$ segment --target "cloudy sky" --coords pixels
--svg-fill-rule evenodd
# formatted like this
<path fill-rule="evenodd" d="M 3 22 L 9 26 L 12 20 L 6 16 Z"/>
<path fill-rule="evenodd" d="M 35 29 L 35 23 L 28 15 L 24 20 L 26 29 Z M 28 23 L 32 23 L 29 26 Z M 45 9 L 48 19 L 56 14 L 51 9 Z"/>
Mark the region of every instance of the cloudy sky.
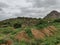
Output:
<path fill-rule="evenodd" d="M 60 11 L 60 0 L 0 0 L 0 20 L 4 20 L 5 19 L 19 17 L 17 16 L 24 17 L 30 17 L 37 18 L 41 18 L 47 15 L 50 11 L 55 10 Z"/>

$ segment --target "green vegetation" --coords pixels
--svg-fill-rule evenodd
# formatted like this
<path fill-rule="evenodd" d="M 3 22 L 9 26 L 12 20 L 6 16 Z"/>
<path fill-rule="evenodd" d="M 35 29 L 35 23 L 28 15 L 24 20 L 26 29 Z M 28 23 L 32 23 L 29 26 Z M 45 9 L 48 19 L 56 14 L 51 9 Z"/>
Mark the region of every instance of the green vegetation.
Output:
<path fill-rule="evenodd" d="M 0 40 L 0 44 L 2 44 L 6 43 L 6 40 Z"/>
<path fill-rule="evenodd" d="M 48 21 L 43 19 L 38 19 L 34 18 L 36 19 L 30 18 L 31 19 L 25 18 L 16 18 L 18 19 L 13 19 L 2 21 L 0 23 L 0 44 L 7 42 L 6 41 L 2 39 L 12 39 L 13 41 L 13 45 L 56 45 L 60 43 L 60 19 L 56 19 L 52 21 Z M 38 38 L 38 40 L 34 38 L 34 37 L 31 31 L 32 27 L 34 30 L 34 28 L 39 29 L 39 30 L 47 27 L 49 26 L 52 25 L 56 27 L 57 29 L 57 30 L 54 35 L 49 37 L 45 37 L 45 40 L 40 40 L 42 39 L 39 40 Z M 17 41 L 15 38 L 16 35 L 22 31 L 25 31 L 28 36 L 29 38 L 30 36 L 30 41 L 27 41 L 27 42 L 23 40 L 21 41 Z"/>
<path fill-rule="evenodd" d="M 59 22 L 60 24 L 60 19 L 56 19 L 56 20 L 53 21 L 55 22 Z"/>
<path fill-rule="evenodd" d="M 15 23 L 13 27 L 16 28 L 21 28 L 21 24 L 17 23 Z"/>
<path fill-rule="evenodd" d="M 26 28 L 25 30 L 28 35 L 28 36 L 32 38 L 33 36 L 30 28 Z"/>
<path fill-rule="evenodd" d="M 49 21 L 44 20 L 40 20 L 39 23 L 38 23 L 35 25 L 37 29 L 42 29 L 52 24 L 47 22 Z"/>

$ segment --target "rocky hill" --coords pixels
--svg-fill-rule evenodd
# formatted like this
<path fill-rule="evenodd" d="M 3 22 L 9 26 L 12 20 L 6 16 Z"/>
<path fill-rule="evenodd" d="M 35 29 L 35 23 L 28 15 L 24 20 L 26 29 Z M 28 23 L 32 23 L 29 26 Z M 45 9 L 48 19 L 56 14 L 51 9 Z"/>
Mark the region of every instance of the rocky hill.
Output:
<path fill-rule="evenodd" d="M 46 15 L 44 19 L 50 19 L 48 18 L 53 19 L 60 18 L 60 12 L 54 10 L 52 11 L 48 14 L 47 13 L 47 17 Z"/>

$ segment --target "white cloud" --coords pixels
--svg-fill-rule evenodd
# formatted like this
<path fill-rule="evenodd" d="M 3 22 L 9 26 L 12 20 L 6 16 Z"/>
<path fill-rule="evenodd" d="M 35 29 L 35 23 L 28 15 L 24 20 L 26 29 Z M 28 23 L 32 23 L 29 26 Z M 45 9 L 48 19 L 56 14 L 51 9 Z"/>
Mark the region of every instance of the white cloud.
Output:
<path fill-rule="evenodd" d="M 27 3 L 26 0 L 0 0 L 0 2 L 3 2 L 8 4 L 13 7 L 17 7 L 15 6 L 22 7 L 27 7 L 33 5 L 31 3 Z"/>
<path fill-rule="evenodd" d="M 4 17 L 5 20 L 6 18 L 10 18 L 10 17 L 25 16 L 25 17 L 36 17 L 37 19 L 38 17 L 44 17 L 47 13 L 49 13 L 50 11 L 52 11 L 52 10 L 57 10 L 60 11 L 60 0 L 0 0 L 0 9 L 2 9 L 4 13 L 4 15 L 2 15 L 2 13 L 0 14 L 0 17 Z M 0 18 L 0 20 L 4 18 Z M 0 11 L 1 12 L 1 11 Z"/>

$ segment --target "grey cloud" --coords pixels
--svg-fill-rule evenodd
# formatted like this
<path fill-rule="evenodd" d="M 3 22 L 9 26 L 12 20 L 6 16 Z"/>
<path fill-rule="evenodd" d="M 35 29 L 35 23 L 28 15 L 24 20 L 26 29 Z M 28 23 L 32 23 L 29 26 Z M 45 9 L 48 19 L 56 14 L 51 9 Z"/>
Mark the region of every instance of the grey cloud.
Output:
<path fill-rule="evenodd" d="M 33 5 L 33 7 L 32 7 L 33 9 L 32 10 L 29 10 L 28 8 L 27 9 L 22 9 L 22 11 L 23 13 L 22 14 L 25 15 L 26 14 L 27 15 L 28 14 L 28 15 L 31 15 L 32 17 L 43 17 L 46 16 L 49 12 L 53 10 L 59 10 L 60 7 L 59 4 L 57 3 L 60 2 L 60 1 L 57 0 L 27 0 L 27 2 L 32 2 Z M 36 10 L 36 9 L 39 9 L 39 10 Z M 36 9 L 34 9 L 35 7 Z M 42 8 L 44 8 L 43 10 Z M 34 10 L 33 9 L 34 9 Z M 33 13 L 34 13 L 34 14 Z"/>
<path fill-rule="evenodd" d="M 0 7 L 0 11 L 3 11 L 2 7 L 1 9 Z"/>
<path fill-rule="evenodd" d="M 3 11 L 0 11 L 0 20 L 6 19 L 8 17 L 4 14 L 7 14 Z"/>
<path fill-rule="evenodd" d="M 0 20 L 3 20 L 9 18 L 8 13 L 7 15 L 6 11 L 3 10 L 9 7 L 6 3 L 0 2 Z"/>
<path fill-rule="evenodd" d="M 45 0 L 45 3 L 43 3 L 47 6 L 55 6 L 57 4 L 56 0 Z"/>
<path fill-rule="evenodd" d="M 44 7 L 48 7 L 56 5 L 56 0 L 42 0 L 44 1 L 40 0 L 29 0 L 28 3 L 29 1 L 33 3 L 33 7 L 39 7 L 37 8 Z"/>
<path fill-rule="evenodd" d="M 21 8 L 21 10 L 22 12 L 18 14 L 17 13 L 13 15 L 18 16 L 30 17 L 36 18 L 43 17 L 43 13 L 41 9 L 42 8 Z"/>
<path fill-rule="evenodd" d="M 9 7 L 6 3 L 0 2 L 0 8 L 5 8 Z"/>
<path fill-rule="evenodd" d="M 6 3 L 0 3 L 0 7 L 1 7 L 1 9 L 0 10 L 2 11 L 2 8 L 7 8 L 7 10 L 5 12 L 7 12 L 8 11 L 9 13 L 12 12 L 10 15 L 5 13 L 2 16 L 0 12 L 0 16 L 1 18 L 0 19 L 3 19 L 3 18 L 6 19 L 6 18 L 10 18 L 10 17 L 18 17 L 18 16 L 23 17 L 24 16 L 24 17 L 33 17 L 34 18 L 35 17 L 35 18 L 40 18 L 40 17 L 43 17 L 46 16 L 49 12 L 53 10 L 60 10 L 60 0 L 27 0 L 27 2 L 24 3 L 23 1 L 21 6 L 21 3 L 18 3 L 20 0 L 16 0 L 18 2 L 16 3 L 18 6 L 17 7 L 15 7 L 15 3 L 14 3 L 14 5 L 13 5 L 13 9 L 11 9 L 12 8 L 12 6 L 11 6 L 11 8 L 8 8 L 9 7 Z M 28 5 L 27 7 L 25 5 L 27 5 L 28 3 L 32 4 L 32 7 Z M 19 10 L 21 10 L 21 13 L 19 13 Z M 23 7 L 21 7 L 23 5 Z M 12 5 L 13 3 L 11 4 Z M 12 2 L 12 0 L 11 1 Z M 13 2 L 15 2 L 13 1 Z M 4 12 L 4 10 L 3 11 Z M 25 0 L 24 0 L 25 1 Z M 10 4 L 10 3 L 9 3 Z M 18 4 L 17 4 L 18 3 Z M 26 4 L 25 3 L 26 3 Z M 20 4 L 20 5 L 19 4 Z M 24 5 L 25 4 L 25 5 Z M 9 10 L 8 10 L 9 9 Z"/>

